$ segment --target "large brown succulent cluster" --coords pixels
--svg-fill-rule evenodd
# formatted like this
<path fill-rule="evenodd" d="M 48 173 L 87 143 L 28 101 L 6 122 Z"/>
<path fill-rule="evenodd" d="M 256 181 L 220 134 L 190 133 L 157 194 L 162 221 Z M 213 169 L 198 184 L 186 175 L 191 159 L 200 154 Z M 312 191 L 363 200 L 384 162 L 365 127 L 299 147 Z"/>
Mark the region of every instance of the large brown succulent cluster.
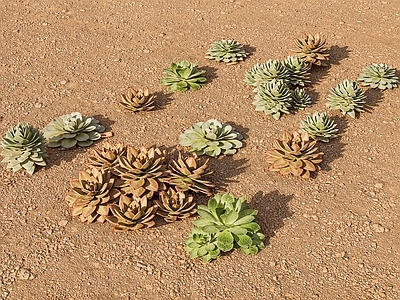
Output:
<path fill-rule="evenodd" d="M 207 161 L 203 162 L 194 154 L 183 154 L 178 150 L 174 155 L 156 147 L 147 148 L 143 147 L 137 148 L 120 144 L 113 145 L 106 142 L 101 149 L 94 150 L 87 164 L 89 169 L 80 172 L 78 178 L 71 180 L 71 190 L 67 193 L 66 198 L 74 216 L 78 216 L 82 222 L 103 222 L 107 221 L 113 225 L 116 231 L 134 230 L 155 225 L 154 217 L 160 216 L 167 222 L 173 222 L 190 216 L 196 213 L 196 203 L 194 199 L 194 193 L 201 193 L 211 195 L 210 189 L 215 186 L 203 178 L 209 174 Z"/>
<path fill-rule="evenodd" d="M 320 170 L 319 164 L 322 162 L 322 152 L 316 152 L 319 150 L 316 146 L 317 141 L 310 140 L 307 132 L 302 133 L 296 132 L 290 133 L 285 131 L 282 140 L 274 139 L 273 148 L 266 151 L 266 158 L 269 165 L 268 169 L 271 171 L 276 171 L 283 175 L 293 174 L 293 175 L 305 178 L 310 178 L 310 173 Z"/>

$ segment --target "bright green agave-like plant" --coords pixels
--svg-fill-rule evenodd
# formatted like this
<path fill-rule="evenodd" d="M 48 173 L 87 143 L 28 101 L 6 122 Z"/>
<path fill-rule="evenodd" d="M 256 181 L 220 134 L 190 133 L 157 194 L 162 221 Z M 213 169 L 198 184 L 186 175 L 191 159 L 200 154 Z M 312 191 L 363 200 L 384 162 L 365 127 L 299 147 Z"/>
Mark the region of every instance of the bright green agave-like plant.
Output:
<path fill-rule="evenodd" d="M 47 165 L 43 158 L 47 156 L 44 149 L 45 143 L 43 134 L 36 128 L 28 124 L 24 125 L 19 123 L 16 127 L 10 129 L 0 143 L 4 150 L 0 153 L 4 158 L 2 162 L 8 163 L 7 168 L 11 168 L 15 172 L 21 169 L 25 169 L 28 174 L 33 174 L 35 170 L 36 165 L 41 166 Z"/>
<path fill-rule="evenodd" d="M 205 122 L 201 122 L 197 123 L 180 135 L 180 145 L 185 146 L 192 147 L 191 151 L 199 155 L 206 155 L 214 157 L 223 154 L 230 155 L 236 153 L 237 149 L 242 147 L 242 135 L 234 130 L 230 125 L 221 123 L 214 119 L 212 119 Z"/>
<path fill-rule="evenodd" d="M 366 102 L 364 100 L 366 97 L 362 89 L 358 86 L 356 81 L 350 81 L 347 79 L 335 87 L 331 89 L 330 96 L 329 94 L 327 106 L 332 110 L 341 110 L 342 114 L 347 114 L 353 118 L 355 118 L 355 112 L 364 112 L 363 106 Z"/>
<path fill-rule="evenodd" d="M 217 258 L 220 252 L 226 252 L 238 247 L 246 254 L 256 254 L 259 250 L 264 248 L 264 243 L 265 237 L 260 231 L 260 227 L 255 220 L 258 211 L 250 208 L 247 203 L 246 199 L 243 197 L 236 198 L 228 194 L 217 194 L 213 197 L 209 199 L 207 206 L 203 205 L 198 205 L 198 214 L 201 216 L 193 222 L 195 226 L 186 241 L 186 248 L 192 257 L 202 257 L 206 261 Z"/>
<path fill-rule="evenodd" d="M 71 148 L 77 145 L 83 147 L 91 146 L 95 140 L 98 140 L 103 137 L 111 136 L 111 133 L 102 133 L 105 131 L 105 127 L 99 124 L 99 121 L 91 117 L 83 116 L 78 112 L 73 112 L 73 113 L 64 115 L 56 118 L 44 128 L 44 136 L 49 139 L 48 147 L 56 147 Z"/>
<path fill-rule="evenodd" d="M 193 64 L 185 60 L 184 60 L 171 64 L 171 68 L 164 69 L 164 73 L 168 76 L 163 77 L 160 82 L 163 86 L 169 86 L 169 89 L 173 91 L 185 91 L 190 88 L 195 90 L 199 89 L 206 84 L 206 78 L 202 75 L 206 74 L 204 70 L 198 70 L 198 64 Z"/>
<path fill-rule="evenodd" d="M 358 81 L 364 86 L 369 86 L 372 88 L 377 88 L 382 90 L 395 88 L 399 83 L 399 79 L 395 74 L 396 70 L 388 65 L 380 63 L 382 64 L 373 64 L 365 68 L 359 76 Z"/>
<path fill-rule="evenodd" d="M 228 63 L 235 63 L 244 59 L 248 54 L 244 51 L 243 45 L 234 40 L 222 40 L 213 43 L 206 53 L 207 54 L 206 58 L 213 60 L 220 61 Z"/>
<path fill-rule="evenodd" d="M 307 132 L 312 139 L 317 140 L 324 142 L 329 142 L 330 139 L 337 137 L 338 128 L 336 128 L 337 124 L 331 119 L 329 117 L 326 112 L 321 113 L 315 112 L 312 116 L 308 116 L 301 122 L 300 126 L 303 132 Z"/>

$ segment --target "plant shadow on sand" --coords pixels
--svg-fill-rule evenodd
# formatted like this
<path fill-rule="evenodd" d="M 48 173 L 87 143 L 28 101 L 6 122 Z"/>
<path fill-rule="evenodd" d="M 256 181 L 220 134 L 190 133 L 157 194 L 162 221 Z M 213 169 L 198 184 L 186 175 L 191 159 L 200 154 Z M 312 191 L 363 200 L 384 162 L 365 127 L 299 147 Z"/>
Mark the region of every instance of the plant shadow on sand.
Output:
<path fill-rule="evenodd" d="M 373 109 L 378 106 L 381 101 L 382 103 L 382 97 L 383 93 L 381 90 L 377 89 L 368 89 L 364 92 L 366 97 L 365 99 L 365 103 L 364 108 L 366 112 L 371 113 L 372 113 Z M 359 118 L 359 114 L 357 114 L 356 117 Z"/>
<path fill-rule="evenodd" d="M 285 195 L 280 193 L 280 192 L 276 190 L 265 194 L 261 190 L 254 195 L 249 203 L 251 208 L 258 210 L 258 214 L 256 217 L 256 219 L 261 228 L 261 232 L 266 236 L 265 242 L 264 242 L 266 246 L 270 244 L 270 239 L 275 236 L 276 231 L 277 231 L 285 225 L 284 223 L 285 219 L 289 218 L 294 214 L 290 210 L 288 204 L 293 198 L 293 195 Z"/>
<path fill-rule="evenodd" d="M 70 162 L 75 159 L 78 154 L 83 153 L 92 149 L 103 142 L 105 139 L 95 140 L 91 146 L 87 147 L 82 147 L 76 146 L 72 148 L 68 149 L 63 148 L 59 147 L 55 148 L 51 148 L 47 147 L 46 150 L 48 156 L 46 160 L 47 164 L 45 169 L 49 169 L 55 166 L 59 166 L 63 162 Z M 98 120 L 101 125 L 105 126 L 105 133 L 112 132 L 111 126 L 116 122 L 108 118 L 101 115 L 96 115 L 92 117 Z"/>
<path fill-rule="evenodd" d="M 217 74 L 216 73 L 217 69 L 213 67 L 207 66 L 203 66 L 198 68 L 198 70 L 206 71 L 205 72 L 204 76 L 205 76 L 207 80 L 207 83 L 211 83 L 214 79 L 218 78 Z"/>
<path fill-rule="evenodd" d="M 153 94 L 155 97 L 155 107 L 153 111 L 157 111 L 165 109 L 165 107 L 171 103 L 172 101 L 172 92 L 167 93 L 161 92 L 156 92 Z"/>

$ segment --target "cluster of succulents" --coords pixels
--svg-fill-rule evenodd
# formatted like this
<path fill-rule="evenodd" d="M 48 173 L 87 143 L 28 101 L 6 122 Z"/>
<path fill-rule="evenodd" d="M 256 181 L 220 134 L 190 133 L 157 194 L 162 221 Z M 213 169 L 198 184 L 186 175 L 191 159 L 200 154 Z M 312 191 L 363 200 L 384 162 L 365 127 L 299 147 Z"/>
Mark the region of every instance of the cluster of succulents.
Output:
<path fill-rule="evenodd" d="M 161 79 L 160 83 L 165 86 L 168 86 L 170 91 L 185 91 L 189 89 L 199 90 L 199 89 L 206 84 L 207 80 L 204 76 L 205 72 L 204 70 L 199 70 L 197 64 L 191 63 L 185 60 L 174 63 L 172 63 L 170 68 L 165 68 L 163 72 L 167 75 Z"/>
<path fill-rule="evenodd" d="M 36 166 L 46 166 L 45 157 L 47 157 L 45 147 L 56 147 L 71 148 L 75 146 L 86 147 L 92 145 L 94 141 L 104 137 L 108 137 L 112 133 L 104 133 L 105 127 L 99 124 L 99 121 L 91 117 L 86 117 L 77 112 L 68 115 L 64 115 L 56 118 L 43 129 L 43 133 L 38 129 L 29 124 L 20 124 L 10 129 L 2 139 L 1 144 L 3 150 L 0 154 L 5 158 L 1 161 L 7 163 L 7 167 L 16 172 L 22 169 L 31 175 L 34 173 Z M 45 142 L 47 137 L 48 143 Z"/>
<path fill-rule="evenodd" d="M 111 222 L 115 231 L 122 231 L 133 230 L 153 226 L 155 217 L 160 216 L 167 222 L 173 222 L 193 215 L 196 211 L 196 204 L 193 197 L 195 193 L 211 195 L 210 189 L 215 186 L 203 177 L 212 173 L 207 170 L 207 161 L 201 161 L 196 154 L 182 154 L 182 152 L 169 153 L 156 147 L 143 147 L 137 148 L 120 144 L 113 145 L 107 142 L 102 149 L 94 150 L 87 165 L 89 170 L 79 172 L 79 178 L 71 180 L 71 190 L 67 193 L 66 198 L 74 216 L 78 216 L 82 222 Z"/>
<path fill-rule="evenodd" d="M 183 146 L 191 147 L 191 152 L 194 152 L 199 155 L 207 155 L 213 157 L 215 157 L 221 154 L 230 155 L 236 153 L 237 149 L 242 147 L 242 142 L 243 136 L 239 133 L 230 125 L 221 123 L 215 119 L 212 119 L 205 122 L 199 122 L 193 125 L 180 136 L 180 144 Z"/>
<path fill-rule="evenodd" d="M 231 63 L 236 63 L 242 60 L 248 56 L 248 54 L 244 49 L 243 45 L 234 40 L 221 40 L 211 44 L 211 47 L 207 50 L 206 54 L 206 58 L 220 62 Z"/>
<path fill-rule="evenodd" d="M 200 217 L 193 221 L 195 225 L 185 241 L 186 245 L 186 249 L 189 253 L 191 258 L 202 258 L 204 262 L 209 262 L 219 257 L 222 252 L 228 252 L 234 249 L 240 248 L 246 254 L 256 254 L 259 250 L 264 248 L 264 244 L 265 236 L 260 232 L 261 228 L 255 220 L 258 211 L 250 208 L 245 198 L 243 197 L 236 198 L 227 192 L 226 194 L 218 194 L 210 198 L 207 205 L 199 205 L 197 211 Z"/>

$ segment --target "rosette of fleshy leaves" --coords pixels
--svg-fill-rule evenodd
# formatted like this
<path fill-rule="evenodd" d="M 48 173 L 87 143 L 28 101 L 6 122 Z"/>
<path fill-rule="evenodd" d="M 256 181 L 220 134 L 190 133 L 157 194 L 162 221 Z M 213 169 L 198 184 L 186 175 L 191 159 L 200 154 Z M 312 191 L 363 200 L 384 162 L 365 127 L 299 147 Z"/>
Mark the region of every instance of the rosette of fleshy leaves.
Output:
<path fill-rule="evenodd" d="M 94 149 L 91 156 L 89 156 L 89 161 L 88 166 L 103 169 L 110 169 L 112 173 L 115 167 L 119 165 L 119 161 L 118 158 L 125 155 L 126 151 L 126 146 L 120 143 L 114 145 L 110 143 L 106 142 L 100 149 Z"/>
<path fill-rule="evenodd" d="M 310 141 L 308 132 L 301 133 L 297 132 L 290 133 L 284 130 L 283 140 L 275 139 L 273 143 L 273 148 L 266 150 L 266 158 L 268 165 L 268 170 L 278 172 L 282 175 L 286 175 L 293 174 L 293 175 L 305 178 L 310 178 L 311 173 L 320 170 L 319 164 L 322 162 L 322 152 L 318 152 L 318 148 L 316 146 L 317 141 Z"/>
<path fill-rule="evenodd" d="M 228 194 L 217 194 L 213 197 L 209 199 L 207 206 L 203 205 L 198 206 L 198 214 L 201 216 L 193 222 L 195 226 L 186 241 L 186 248 L 192 258 L 203 257 L 203 261 L 209 261 L 218 257 L 216 248 L 223 252 L 228 252 L 235 248 L 239 248 L 246 254 L 256 254 L 259 250 L 264 248 L 264 243 L 265 237 L 260 231 L 260 227 L 255 220 L 258 211 L 250 208 L 247 203 L 246 199 L 243 197 L 236 198 Z M 210 250 L 213 255 L 209 255 Z"/>
<path fill-rule="evenodd" d="M 307 132 L 312 139 L 324 142 L 329 142 L 330 139 L 337 137 L 337 131 L 338 133 L 337 124 L 333 120 L 329 118 L 328 114 L 326 112 L 320 113 L 316 112 L 312 115 L 307 117 L 301 122 L 300 127 L 302 131 Z"/>
<path fill-rule="evenodd" d="M 190 191 L 197 193 L 202 193 L 211 196 L 210 188 L 216 187 L 210 182 L 204 179 L 205 176 L 212 174 L 212 172 L 207 170 L 208 168 L 208 160 L 201 162 L 196 153 L 192 153 L 192 155 L 183 155 L 179 150 L 177 159 L 172 157 L 169 159 L 168 169 L 170 172 L 169 177 L 168 184 L 175 187 L 177 190 L 185 192 Z"/>
<path fill-rule="evenodd" d="M 328 102 L 326 105 L 332 110 L 340 110 L 344 114 L 348 114 L 350 117 L 355 118 L 355 112 L 364 112 L 363 105 L 364 107 L 365 102 L 364 100 L 366 97 L 363 90 L 358 86 L 356 81 L 350 81 L 347 79 L 335 87 L 331 89 L 330 93 L 328 97 Z"/>
<path fill-rule="evenodd" d="M 93 142 L 102 138 L 111 136 L 111 133 L 103 133 L 106 128 L 98 123 L 100 122 L 92 117 L 83 116 L 78 112 L 73 112 L 73 113 L 64 115 L 56 118 L 43 129 L 44 137 L 49 139 L 48 147 L 56 147 L 71 148 L 77 145 L 83 147 L 91 146 Z"/>
<path fill-rule="evenodd" d="M 108 216 L 106 220 L 112 224 L 114 231 L 122 231 L 135 230 L 147 227 L 153 227 L 156 223 L 152 220 L 156 216 L 157 206 L 151 204 L 146 194 L 141 197 L 130 197 L 122 194 L 119 198 L 118 203 L 110 204 L 110 210 L 112 215 Z"/>
<path fill-rule="evenodd" d="M 98 222 L 104 222 L 109 214 L 110 204 L 116 202 L 121 193 L 119 190 L 114 187 L 115 180 L 112 176 L 111 172 L 108 170 L 93 168 L 88 170 L 79 172 L 79 178 L 71 180 L 70 184 L 72 188 L 66 195 L 66 199 L 70 208 L 72 209 L 72 216 L 79 216 L 81 221 L 91 223 L 95 221 Z"/>
<path fill-rule="evenodd" d="M 168 223 L 183 219 L 191 216 L 196 213 L 196 203 L 192 195 L 187 192 L 176 190 L 172 186 L 166 191 L 161 191 L 159 194 L 159 199 L 154 201 L 157 206 L 158 206 L 157 215 L 161 216 Z"/>
<path fill-rule="evenodd" d="M 306 92 L 304 89 L 296 87 L 296 89 L 292 90 L 291 93 L 292 99 L 291 104 L 294 109 L 304 109 L 310 106 L 311 104 L 311 98 Z"/>
<path fill-rule="evenodd" d="M 236 63 L 243 60 L 249 54 L 244 51 L 243 45 L 234 40 L 221 40 L 216 42 L 212 43 L 211 47 L 207 50 L 206 54 L 207 54 L 206 58 L 220 62 L 220 61 L 228 63 Z"/>
<path fill-rule="evenodd" d="M 45 143 L 43 134 L 36 128 L 28 124 L 18 124 L 18 125 L 10 129 L 2 139 L 1 143 L 2 149 L 1 155 L 4 157 L 2 162 L 7 163 L 7 168 L 11 168 L 15 172 L 23 168 L 28 174 L 33 174 L 36 166 L 46 166 L 44 159 L 47 156 L 45 152 Z"/>
<path fill-rule="evenodd" d="M 255 65 L 249 70 L 245 74 L 245 82 L 249 85 L 256 87 L 255 91 L 257 91 L 257 87 L 266 83 L 273 81 L 273 80 L 278 81 L 282 81 L 287 84 L 290 82 L 290 74 L 287 68 L 283 65 L 281 61 L 277 59 L 275 60 L 270 59 L 264 63 Z"/>
<path fill-rule="evenodd" d="M 197 123 L 180 135 L 180 144 L 183 146 L 191 147 L 191 152 L 194 152 L 199 155 L 207 155 L 213 157 L 215 157 L 221 154 L 230 155 L 236 153 L 237 149 L 242 147 L 242 142 L 243 136 L 239 133 L 230 125 L 221 123 L 215 119 L 212 119 L 205 122 L 201 122 Z"/>
<path fill-rule="evenodd" d="M 377 88 L 383 90 L 387 89 L 391 89 L 397 87 L 399 83 L 399 79 L 396 75 L 396 70 L 385 64 L 381 63 L 379 64 L 373 64 L 363 69 L 362 73 L 359 75 L 358 80 L 363 86 L 368 86 L 372 88 Z"/>
<path fill-rule="evenodd" d="M 290 84 L 293 86 L 304 86 L 311 83 L 310 76 L 310 74 L 311 64 L 307 62 L 303 59 L 297 56 L 288 56 L 283 62 L 284 67 L 288 70 L 290 76 L 289 77 Z"/>
<path fill-rule="evenodd" d="M 203 70 L 199 70 L 197 65 L 184 60 L 175 63 L 172 63 L 170 68 L 163 69 L 166 76 L 161 79 L 160 83 L 165 86 L 168 86 L 170 91 L 185 91 L 191 88 L 192 89 L 197 90 L 206 84 L 207 79 L 203 76 L 206 72 Z"/>
<path fill-rule="evenodd" d="M 324 66 L 328 65 L 324 62 L 329 60 L 329 52 L 326 46 L 326 41 L 323 37 L 318 34 L 313 35 L 311 34 L 302 34 L 301 38 L 296 39 L 295 43 L 296 49 L 292 50 L 297 56 L 303 59 L 311 64 L 319 66 Z"/>
<path fill-rule="evenodd" d="M 143 89 L 139 88 L 140 89 L 129 88 L 127 93 L 121 95 L 121 100 L 120 104 L 126 109 L 132 112 L 148 111 L 151 110 L 156 106 L 154 104 L 155 100 L 155 96 L 149 93 L 149 90 L 146 88 Z"/>

